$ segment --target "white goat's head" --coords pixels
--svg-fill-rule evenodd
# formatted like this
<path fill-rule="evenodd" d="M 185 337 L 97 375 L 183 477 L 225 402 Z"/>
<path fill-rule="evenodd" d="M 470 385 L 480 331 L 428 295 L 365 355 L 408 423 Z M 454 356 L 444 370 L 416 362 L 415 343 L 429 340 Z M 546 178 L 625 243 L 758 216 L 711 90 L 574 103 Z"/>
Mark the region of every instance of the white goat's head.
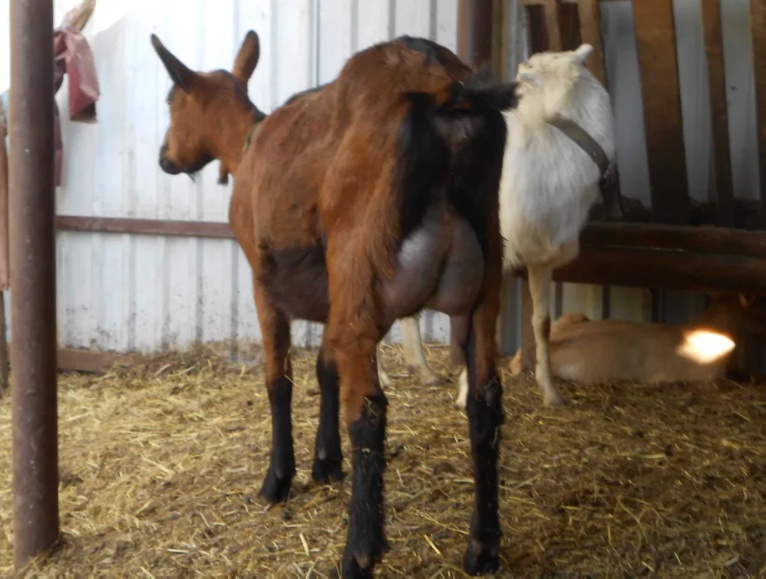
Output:
<path fill-rule="evenodd" d="M 556 112 L 566 105 L 573 95 L 573 90 L 579 81 L 586 78 L 595 80 L 583 64 L 594 48 L 589 44 L 583 44 L 574 51 L 535 53 L 527 61 L 518 64 L 516 80 L 519 84 L 518 93 L 521 97 L 520 107 L 524 106 L 531 114 L 533 108 L 542 115 L 547 116 Z"/>

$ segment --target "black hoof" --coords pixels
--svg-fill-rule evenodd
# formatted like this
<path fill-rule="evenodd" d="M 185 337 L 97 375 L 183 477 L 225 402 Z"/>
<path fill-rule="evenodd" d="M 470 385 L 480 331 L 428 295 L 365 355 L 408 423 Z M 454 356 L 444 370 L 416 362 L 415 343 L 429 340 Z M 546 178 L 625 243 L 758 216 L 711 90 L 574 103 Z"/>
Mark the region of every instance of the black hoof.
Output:
<path fill-rule="evenodd" d="M 284 478 L 278 478 L 275 473 L 273 467 L 270 466 L 268 470 L 262 486 L 259 492 L 260 495 L 273 504 L 284 502 L 288 500 L 291 486 L 292 476 Z"/>
<path fill-rule="evenodd" d="M 373 579 L 373 565 L 371 561 L 367 568 L 362 568 L 354 555 L 344 554 L 342 565 L 342 575 L 343 579 Z"/>
<path fill-rule="evenodd" d="M 321 485 L 330 484 L 337 481 L 343 480 L 345 475 L 342 469 L 342 459 L 335 459 L 327 458 L 322 460 L 315 456 L 312 468 L 312 478 L 316 483 Z"/>
<path fill-rule="evenodd" d="M 463 568 L 466 573 L 473 576 L 485 575 L 497 571 L 499 567 L 499 556 L 497 547 L 490 548 L 476 541 L 472 541 L 464 555 Z"/>

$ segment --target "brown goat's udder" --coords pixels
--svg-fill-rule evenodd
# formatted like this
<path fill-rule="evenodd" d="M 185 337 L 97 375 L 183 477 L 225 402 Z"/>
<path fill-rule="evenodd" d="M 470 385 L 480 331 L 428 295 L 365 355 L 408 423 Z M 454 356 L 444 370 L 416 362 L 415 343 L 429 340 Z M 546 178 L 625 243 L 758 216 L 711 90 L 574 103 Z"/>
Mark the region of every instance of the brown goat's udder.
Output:
<path fill-rule="evenodd" d="M 476 236 L 468 223 L 463 218 L 457 218 L 451 223 L 442 221 L 426 219 L 425 224 L 413 232 L 402 244 L 398 257 L 398 269 L 395 277 L 384 286 L 384 298 L 388 313 L 396 319 L 409 316 L 425 306 L 452 315 L 461 314 L 469 310 L 477 298 L 484 273 L 484 258 Z"/>

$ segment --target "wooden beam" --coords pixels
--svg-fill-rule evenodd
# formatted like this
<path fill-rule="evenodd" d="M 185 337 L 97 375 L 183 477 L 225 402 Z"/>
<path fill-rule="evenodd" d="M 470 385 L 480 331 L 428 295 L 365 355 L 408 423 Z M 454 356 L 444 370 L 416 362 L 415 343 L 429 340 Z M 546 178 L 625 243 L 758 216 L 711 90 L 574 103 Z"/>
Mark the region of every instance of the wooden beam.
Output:
<path fill-rule="evenodd" d="M 112 233 L 196 237 L 234 239 L 233 231 L 228 223 L 220 222 L 138 219 L 76 216 L 56 216 L 56 226 L 59 231 L 69 231 L 107 233 Z"/>
<path fill-rule="evenodd" d="M 672 0 L 632 0 L 633 11 L 641 77 L 642 94 L 653 212 L 662 223 L 684 224 L 688 222 L 689 205 L 681 106 Z"/>
<path fill-rule="evenodd" d="M 681 252 L 691 252 L 737 256 L 766 258 L 766 232 L 754 231 L 745 231 L 727 228 L 692 226 L 683 227 L 653 224 L 615 223 L 588 223 L 580 238 L 581 246 L 597 248 L 604 247 L 654 250 L 653 249 Z"/>
<path fill-rule="evenodd" d="M 708 67 L 713 139 L 715 148 L 717 197 L 718 201 L 718 224 L 724 226 L 733 226 L 735 215 L 735 203 L 733 189 L 729 140 L 729 132 L 727 108 L 720 4 L 720 0 L 702 0 L 702 14 L 704 35 Z"/>
<path fill-rule="evenodd" d="M 545 22 L 548 45 L 547 50 L 552 51 L 562 51 L 562 45 L 561 30 L 559 18 L 558 2 L 555 0 L 549 0 L 544 4 L 545 16 Z"/>
<path fill-rule="evenodd" d="M 766 229 L 766 3 L 762 0 L 750 0 L 751 15 L 752 37 L 756 97 L 756 110 L 758 129 L 759 162 L 760 174 L 761 218 L 761 225 Z"/>
<path fill-rule="evenodd" d="M 522 0 L 522 4 L 526 7 L 526 11 L 529 23 L 530 45 L 530 52 L 549 51 L 560 51 L 562 44 L 557 0 Z"/>
<path fill-rule="evenodd" d="M 559 2 L 556 6 L 559 20 L 559 30 L 562 50 L 574 50 L 582 43 L 579 10 L 577 4 L 564 4 Z"/>
<path fill-rule="evenodd" d="M 766 295 L 766 259 L 728 255 L 711 255 L 671 251 L 617 248 L 583 248 L 580 256 L 568 264 L 554 271 L 553 277 L 554 281 L 662 289 L 671 290 L 708 292 L 713 291 L 733 291 L 753 294 Z M 526 277 L 525 270 L 518 270 L 517 275 Z"/>
<path fill-rule="evenodd" d="M 605 62 L 601 34 L 600 13 L 599 0 L 578 0 L 581 41 L 593 45 L 593 51 L 588 59 L 586 66 L 595 77 L 607 88 L 607 84 L 605 70 Z"/>

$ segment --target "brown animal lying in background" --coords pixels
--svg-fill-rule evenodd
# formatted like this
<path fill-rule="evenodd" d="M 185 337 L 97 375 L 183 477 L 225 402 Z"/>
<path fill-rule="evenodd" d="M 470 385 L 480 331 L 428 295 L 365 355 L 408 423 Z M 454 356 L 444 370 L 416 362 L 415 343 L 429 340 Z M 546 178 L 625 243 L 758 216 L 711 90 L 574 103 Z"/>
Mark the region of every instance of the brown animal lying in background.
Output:
<path fill-rule="evenodd" d="M 670 382 L 694 382 L 713 381 L 723 377 L 735 345 L 735 339 L 743 328 L 743 315 L 755 300 L 741 295 L 716 295 L 711 304 L 694 323 L 683 325 L 672 325 L 656 323 L 638 323 L 615 320 L 591 320 L 581 313 L 572 313 L 562 316 L 552 324 L 550 335 L 550 355 L 552 374 L 560 378 L 586 384 L 626 381 L 649 383 Z M 518 374 L 522 371 L 521 354 L 519 350 L 510 362 L 509 369 L 512 374 Z"/>

